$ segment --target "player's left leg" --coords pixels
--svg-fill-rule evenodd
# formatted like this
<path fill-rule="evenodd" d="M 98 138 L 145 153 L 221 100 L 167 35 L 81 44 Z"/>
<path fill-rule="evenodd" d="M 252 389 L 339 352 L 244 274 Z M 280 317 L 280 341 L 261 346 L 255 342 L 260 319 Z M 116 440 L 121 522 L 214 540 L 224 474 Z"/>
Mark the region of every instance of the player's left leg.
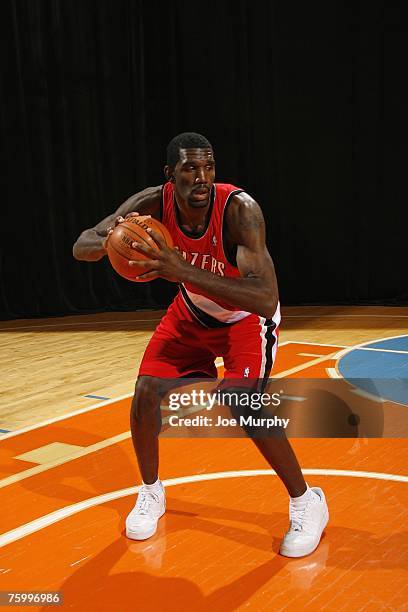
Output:
<path fill-rule="evenodd" d="M 268 463 L 275 471 L 287 489 L 290 497 L 289 507 L 290 527 L 283 540 L 280 551 L 284 556 L 299 557 L 310 553 L 318 546 L 323 530 L 328 522 L 328 509 L 323 491 L 319 488 L 309 488 L 304 478 L 296 456 L 283 430 L 272 436 L 262 436 L 252 428 L 245 428 L 248 433 Z M 249 378 L 253 379 L 257 389 L 262 388 L 268 379 L 275 358 L 278 339 L 277 329 L 273 320 L 266 320 L 255 315 L 251 316 L 231 326 L 228 331 L 227 351 L 223 354 L 225 370 L 225 384 L 230 392 L 232 387 L 245 387 L 244 382 Z M 230 407 L 235 410 L 240 407 Z"/>

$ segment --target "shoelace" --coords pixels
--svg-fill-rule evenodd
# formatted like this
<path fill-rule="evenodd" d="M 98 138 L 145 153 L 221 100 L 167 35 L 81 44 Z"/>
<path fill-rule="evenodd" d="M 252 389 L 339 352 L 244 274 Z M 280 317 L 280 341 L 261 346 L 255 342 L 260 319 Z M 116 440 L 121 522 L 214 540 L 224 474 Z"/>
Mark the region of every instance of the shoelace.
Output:
<path fill-rule="evenodd" d="M 302 521 L 306 509 L 307 503 L 306 503 L 300 507 L 295 506 L 291 500 L 290 503 L 290 512 L 291 528 L 296 531 L 302 531 Z"/>
<path fill-rule="evenodd" d="M 290 499 L 290 512 L 291 528 L 296 531 L 300 531 L 306 529 L 309 523 L 309 514 L 307 511 L 310 506 L 317 501 L 313 494 L 305 503 L 300 506 L 295 505 Z"/>
<path fill-rule="evenodd" d="M 159 499 L 158 495 L 154 493 L 141 490 L 138 495 L 137 503 L 136 508 L 139 514 L 147 515 L 149 511 L 150 504 L 153 500 L 157 503 L 159 503 Z"/>

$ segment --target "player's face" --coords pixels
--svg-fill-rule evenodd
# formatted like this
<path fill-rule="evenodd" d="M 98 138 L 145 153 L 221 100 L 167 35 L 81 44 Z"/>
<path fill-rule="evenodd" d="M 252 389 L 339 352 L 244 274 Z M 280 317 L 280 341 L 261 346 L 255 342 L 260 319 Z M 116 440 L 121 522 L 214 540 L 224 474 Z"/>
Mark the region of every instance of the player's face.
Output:
<path fill-rule="evenodd" d="M 174 175 L 175 188 L 178 195 L 193 208 L 202 208 L 208 205 L 212 188 L 215 178 L 215 162 L 213 152 L 210 148 L 192 148 L 190 149 L 180 149 L 180 158 L 174 169 Z"/>

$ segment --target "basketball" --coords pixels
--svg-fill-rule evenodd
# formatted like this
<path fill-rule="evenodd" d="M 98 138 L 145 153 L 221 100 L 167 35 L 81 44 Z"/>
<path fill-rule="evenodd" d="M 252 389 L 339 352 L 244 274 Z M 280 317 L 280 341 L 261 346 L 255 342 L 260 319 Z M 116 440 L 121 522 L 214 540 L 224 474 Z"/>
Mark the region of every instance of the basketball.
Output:
<path fill-rule="evenodd" d="M 149 246 L 156 251 L 160 250 L 157 244 L 147 231 L 150 228 L 161 234 L 165 241 L 168 247 L 173 247 L 173 241 L 166 227 L 160 222 L 148 216 L 136 216 L 129 217 L 123 222 L 117 225 L 110 236 L 107 245 L 108 257 L 113 268 L 119 275 L 128 280 L 135 282 L 147 282 L 136 277 L 148 271 L 149 269 L 135 265 L 129 266 L 129 260 L 140 261 L 149 260 L 149 257 L 139 252 L 131 247 L 132 243 L 136 241 Z M 147 281 L 154 280 L 150 277 Z"/>

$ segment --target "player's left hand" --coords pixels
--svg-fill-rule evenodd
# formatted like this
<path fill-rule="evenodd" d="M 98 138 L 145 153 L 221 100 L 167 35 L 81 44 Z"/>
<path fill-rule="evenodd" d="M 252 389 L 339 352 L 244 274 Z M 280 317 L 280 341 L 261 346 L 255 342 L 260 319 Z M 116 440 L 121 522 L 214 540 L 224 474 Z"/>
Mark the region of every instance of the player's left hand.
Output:
<path fill-rule="evenodd" d="M 137 241 L 132 243 L 131 247 L 150 258 L 146 261 L 134 260 L 130 260 L 129 265 L 136 265 L 140 267 L 146 268 L 146 272 L 136 277 L 141 280 L 149 280 L 155 278 L 160 277 L 173 282 L 182 282 L 186 272 L 190 270 L 190 264 L 187 263 L 177 249 L 168 247 L 162 235 L 151 228 L 146 230 L 159 248 L 159 251 Z"/>

